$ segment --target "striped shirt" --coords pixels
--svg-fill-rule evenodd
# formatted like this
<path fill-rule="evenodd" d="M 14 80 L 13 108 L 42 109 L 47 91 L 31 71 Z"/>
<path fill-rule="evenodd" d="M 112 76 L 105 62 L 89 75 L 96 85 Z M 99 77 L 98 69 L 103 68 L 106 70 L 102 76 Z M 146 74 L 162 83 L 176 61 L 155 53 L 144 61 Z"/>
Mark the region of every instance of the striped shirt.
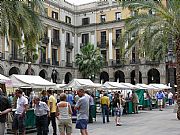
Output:
<path fill-rule="evenodd" d="M 46 103 L 41 101 L 40 100 L 39 104 L 35 104 L 35 109 L 34 107 L 35 110 L 34 111 L 36 116 L 40 116 L 47 115 L 50 110 L 49 109 Z"/>

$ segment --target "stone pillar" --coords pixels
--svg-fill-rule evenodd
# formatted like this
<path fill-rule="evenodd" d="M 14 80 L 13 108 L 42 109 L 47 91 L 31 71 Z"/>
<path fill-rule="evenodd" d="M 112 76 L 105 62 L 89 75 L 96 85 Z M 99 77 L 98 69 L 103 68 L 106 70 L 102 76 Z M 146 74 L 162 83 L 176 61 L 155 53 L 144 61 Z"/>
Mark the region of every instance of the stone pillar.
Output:
<path fill-rule="evenodd" d="M 11 49 L 8 48 L 7 37 L 5 35 L 4 39 L 4 43 L 5 47 L 4 45 L 5 49 L 4 48 L 5 52 L 5 59 L 8 59 L 8 57 L 11 52 L 7 52 Z M 10 46 L 9 45 L 9 47 L 10 47 Z"/>
<path fill-rule="evenodd" d="M 95 41 L 96 38 L 95 37 L 95 32 L 93 30 L 91 33 L 91 41 L 90 39 L 91 44 L 93 44 L 96 48 Z"/>
<path fill-rule="evenodd" d="M 48 47 L 48 62 L 50 62 L 51 58 L 51 42 L 52 34 L 51 30 L 52 32 L 51 28 L 48 28 L 48 36 L 49 40 Z"/>
<path fill-rule="evenodd" d="M 74 68 L 75 65 L 75 35 L 76 34 L 72 33 L 72 42 L 73 46 L 72 53 L 72 62 Z"/>
<path fill-rule="evenodd" d="M 109 29 L 109 64 L 107 64 L 111 66 L 112 65 L 113 57 L 113 52 L 112 39 L 112 29 Z"/>
<path fill-rule="evenodd" d="M 63 28 L 61 31 L 61 43 L 60 54 L 61 55 L 60 58 L 61 63 L 60 61 L 62 67 L 65 67 L 65 60 L 66 62 L 65 58 L 66 53 L 65 55 L 66 52 L 64 51 L 66 51 L 65 46 L 65 31 Z"/>
<path fill-rule="evenodd" d="M 77 53 L 80 53 L 80 49 L 81 39 L 81 34 L 77 34 L 78 42 L 77 49 Z"/>

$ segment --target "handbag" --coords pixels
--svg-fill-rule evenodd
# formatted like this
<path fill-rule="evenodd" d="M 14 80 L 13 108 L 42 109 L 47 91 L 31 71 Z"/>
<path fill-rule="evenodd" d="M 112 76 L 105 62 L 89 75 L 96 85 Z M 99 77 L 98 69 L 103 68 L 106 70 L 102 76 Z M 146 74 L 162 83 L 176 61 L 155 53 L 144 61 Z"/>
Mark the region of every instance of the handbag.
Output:
<path fill-rule="evenodd" d="M 12 123 L 13 122 L 13 118 L 12 113 L 8 113 L 7 116 L 7 123 Z"/>

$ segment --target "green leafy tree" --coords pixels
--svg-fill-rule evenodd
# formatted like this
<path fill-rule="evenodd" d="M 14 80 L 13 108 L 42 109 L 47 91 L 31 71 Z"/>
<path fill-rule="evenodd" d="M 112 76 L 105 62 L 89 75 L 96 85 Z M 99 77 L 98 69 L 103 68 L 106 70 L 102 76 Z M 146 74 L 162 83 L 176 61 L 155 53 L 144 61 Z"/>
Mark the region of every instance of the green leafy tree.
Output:
<path fill-rule="evenodd" d="M 39 0 L 33 0 L 17 1 L 13 1 L 1 0 L 0 3 L 0 17 L 1 25 L 0 32 L 0 36 L 3 36 L 7 38 L 8 44 L 10 44 L 10 40 L 13 40 L 16 44 L 20 46 L 20 48 L 23 43 L 27 49 L 30 48 L 35 48 L 36 45 L 39 44 L 39 40 L 42 36 L 44 31 L 43 29 L 43 25 L 40 16 L 43 12 L 44 13 L 43 1 Z M 30 58 L 32 53 L 34 53 L 34 49 L 32 49 L 28 50 L 33 52 L 27 53 L 25 52 L 27 58 Z M 22 40 L 22 35 L 24 35 L 24 40 Z"/>
<path fill-rule="evenodd" d="M 90 77 L 94 82 L 95 77 L 99 74 L 101 69 L 103 68 L 104 60 L 103 56 L 101 54 L 99 49 L 98 48 L 94 48 L 94 45 L 89 43 L 90 44 L 88 44 L 81 48 L 81 53 L 76 55 L 76 64 L 79 68 L 79 70 L 82 74 L 83 78 L 88 78 Z"/>
<path fill-rule="evenodd" d="M 178 0 L 168 0 L 165 5 L 160 1 L 148 0 L 119 0 L 120 4 L 125 8 L 134 9 L 132 10 L 138 11 L 142 11 L 144 12 L 139 12 L 138 14 L 127 19 L 126 22 L 125 26 L 126 32 L 124 33 L 124 37 L 126 37 L 124 42 L 129 41 L 129 46 L 133 45 L 133 41 L 134 42 L 140 42 L 141 47 L 146 50 L 147 56 L 149 53 L 152 58 L 153 53 L 156 54 L 160 55 L 160 53 L 158 49 L 166 53 L 168 42 L 166 41 L 170 38 L 174 44 L 176 53 L 177 61 L 176 67 L 177 73 L 177 85 L 178 97 L 177 101 L 178 105 L 177 117 L 180 121 L 180 66 L 180 1 Z M 138 32 L 137 36 L 134 39 L 134 41 L 129 40 L 129 35 L 134 32 Z M 149 11 L 152 11 L 156 14 L 149 14 L 148 10 Z M 153 52 L 148 52 L 148 51 L 152 51 Z"/>

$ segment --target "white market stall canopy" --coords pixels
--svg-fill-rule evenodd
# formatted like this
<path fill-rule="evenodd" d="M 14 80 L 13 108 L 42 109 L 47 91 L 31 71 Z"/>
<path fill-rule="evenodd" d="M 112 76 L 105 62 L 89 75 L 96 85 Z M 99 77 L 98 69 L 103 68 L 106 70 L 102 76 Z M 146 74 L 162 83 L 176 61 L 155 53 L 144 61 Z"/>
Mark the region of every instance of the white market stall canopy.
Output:
<path fill-rule="evenodd" d="M 155 87 L 150 85 L 142 84 L 137 84 L 135 85 L 139 87 L 139 89 L 152 90 L 157 90 L 159 89 Z"/>
<path fill-rule="evenodd" d="M 120 84 L 129 88 L 130 89 L 139 89 L 139 87 L 134 85 L 130 83 L 120 83 Z"/>
<path fill-rule="evenodd" d="M 12 82 L 12 86 L 15 87 L 24 87 L 39 88 L 53 88 L 57 85 L 55 84 L 50 82 L 44 79 L 39 76 L 27 75 L 16 75 L 14 74 L 10 76 L 10 78 Z"/>
<path fill-rule="evenodd" d="M 89 79 L 74 79 L 68 83 L 65 87 L 68 88 L 78 88 L 82 87 L 91 88 L 95 87 L 94 83 Z"/>
<path fill-rule="evenodd" d="M 67 84 L 56 84 L 56 90 L 63 90 L 66 85 Z"/>
<path fill-rule="evenodd" d="M 0 75 L 0 82 L 4 82 L 5 84 L 6 81 L 10 81 L 11 80 L 7 77 L 1 74 Z"/>
<path fill-rule="evenodd" d="M 149 84 L 149 86 L 151 86 L 155 87 L 155 88 L 160 90 L 167 89 L 171 89 L 172 87 L 162 84 Z"/>
<path fill-rule="evenodd" d="M 117 90 L 115 89 L 123 90 L 127 90 L 131 89 L 131 88 L 121 84 L 122 83 L 114 82 L 105 82 L 102 87 L 102 88 L 107 89 L 112 89 Z"/>

